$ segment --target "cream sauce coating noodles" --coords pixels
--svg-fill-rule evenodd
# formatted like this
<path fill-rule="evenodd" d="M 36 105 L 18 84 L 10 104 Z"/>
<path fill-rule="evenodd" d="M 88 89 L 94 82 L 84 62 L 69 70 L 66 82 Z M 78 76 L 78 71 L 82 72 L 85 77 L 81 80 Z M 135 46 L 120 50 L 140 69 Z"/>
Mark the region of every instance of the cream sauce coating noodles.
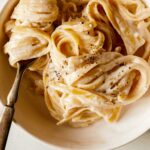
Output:
<path fill-rule="evenodd" d="M 34 58 L 38 58 L 29 69 L 29 78 L 34 81 L 36 91 L 44 94 L 46 104 L 51 115 L 58 121 L 57 125 L 67 124 L 73 127 L 85 127 L 96 122 L 101 119 L 111 123 L 117 121 L 121 113 L 121 109 L 125 106 L 137 101 L 148 91 L 150 84 L 150 8 L 141 0 L 55 0 L 20 0 L 18 4 L 15 8 L 9 20 L 5 26 L 6 33 L 9 37 L 9 41 L 4 45 L 4 52 L 9 55 L 9 62 L 12 67 L 17 67 L 17 62 L 28 60 Z"/>

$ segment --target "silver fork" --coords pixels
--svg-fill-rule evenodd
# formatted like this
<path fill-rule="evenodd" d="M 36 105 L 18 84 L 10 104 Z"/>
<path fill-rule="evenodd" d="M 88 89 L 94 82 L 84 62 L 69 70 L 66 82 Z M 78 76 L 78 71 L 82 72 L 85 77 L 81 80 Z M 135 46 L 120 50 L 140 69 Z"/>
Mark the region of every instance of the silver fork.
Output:
<path fill-rule="evenodd" d="M 4 111 L 0 120 L 0 150 L 4 150 L 6 145 L 7 140 L 10 129 L 14 114 L 15 110 L 14 106 L 17 101 L 19 89 L 20 83 L 24 73 L 28 67 L 32 65 L 35 60 L 36 59 L 32 59 L 27 61 L 22 61 L 17 64 L 17 71 L 15 79 L 11 89 L 9 93 L 7 98 L 7 102 L 5 106 L 4 107 Z"/>

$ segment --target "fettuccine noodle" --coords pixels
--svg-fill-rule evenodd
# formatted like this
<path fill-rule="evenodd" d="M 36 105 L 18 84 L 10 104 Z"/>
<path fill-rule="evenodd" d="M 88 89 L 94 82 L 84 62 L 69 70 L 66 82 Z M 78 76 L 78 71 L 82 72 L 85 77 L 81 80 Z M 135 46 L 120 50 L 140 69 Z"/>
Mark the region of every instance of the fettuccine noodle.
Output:
<path fill-rule="evenodd" d="M 14 10 L 13 15 L 12 13 L 11 19 L 15 21 L 15 25 L 24 26 L 39 28 L 40 29 L 48 32 L 52 31 L 53 28 L 52 23 L 57 19 L 58 13 L 57 1 L 55 0 L 20 0 L 18 4 Z"/>
<path fill-rule="evenodd" d="M 44 95 L 46 104 L 51 115 L 58 121 L 57 125 L 68 124 L 73 127 L 86 127 L 96 122 L 101 119 L 111 123 L 117 121 L 120 116 L 123 107 L 139 100 L 148 90 L 150 86 L 150 8 L 141 0 L 53 0 L 20 0 L 18 4 L 14 10 L 10 19 L 6 24 L 6 32 L 10 39 L 6 44 L 4 48 L 4 52 L 9 55 L 9 62 L 12 67 L 17 67 L 17 63 L 34 58 L 38 58 L 29 69 L 29 79 L 34 82 L 36 92 Z"/>

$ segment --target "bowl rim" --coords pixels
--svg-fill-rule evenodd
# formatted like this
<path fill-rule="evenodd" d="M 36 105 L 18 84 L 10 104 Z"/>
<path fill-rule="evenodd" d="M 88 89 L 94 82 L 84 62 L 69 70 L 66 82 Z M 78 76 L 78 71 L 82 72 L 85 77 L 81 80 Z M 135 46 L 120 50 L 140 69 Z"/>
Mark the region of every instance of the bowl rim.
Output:
<path fill-rule="evenodd" d="M 56 150 L 61 150 L 59 149 L 66 150 L 70 150 L 69 148 L 63 147 L 57 145 L 51 144 L 37 137 L 33 134 L 28 131 L 28 130 L 24 128 L 14 119 L 13 118 L 12 125 L 16 126 L 16 128 L 20 128 L 22 131 L 27 133 L 28 135 L 29 136 L 35 140 L 36 141 L 42 144 L 43 144 L 49 148 L 52 148 Z M 112 150 L 117 148 L 121 148 L 137 140 L 138 139 L 147 132 L 150 128 L 148 128 L 144 130 L 137 135 L 131 140 L 129 140 L 126 142 L 121 142 L 123 143 L 118 145 L 120 146 L 115 146 L 111 148 Z M 0 113 L 1 115 L 4 109 L 3 107 L 5 106 L 3 104 L 0 98 L 0 106 L 1 110 Z"/>
<path fill-rule="evenodd" d="M 46 145 L 47 146 L 49 147 L 47 148 L 53 148 L 53 150 L 61 150 L 59 149 L 64 150 L 72 150 L 70 148 L 62 147 L 57 145 L 51 144 L 37 137 L 33 134 L 32 134 L 27 130 L 24 128 L 18 123 L 14 120 L 13 119 L 13 123 L 16 127 L 20 127 L 22 131 L 27 132 L 25 133 L 29 133 L 27 134 L 32 137 L 32 138 L 40 143 L 42 143 Z M 111 148 L 113 150 L 117 148 L 121 148 L 129 144 L 130 144 L 138 139 L 143 135 L 150 130 L 150 128 L 148 128 L 146 129 L 137 135 L 131 140 L 129 140 L 126 142 L 122 142 L 122 144 L 117 144 L 120 146 L 115 146 Z M 84 150 L 82 149 L 77 149 L 80 150 Z M 72 149 L 74 150 L 74 148 Z"/>

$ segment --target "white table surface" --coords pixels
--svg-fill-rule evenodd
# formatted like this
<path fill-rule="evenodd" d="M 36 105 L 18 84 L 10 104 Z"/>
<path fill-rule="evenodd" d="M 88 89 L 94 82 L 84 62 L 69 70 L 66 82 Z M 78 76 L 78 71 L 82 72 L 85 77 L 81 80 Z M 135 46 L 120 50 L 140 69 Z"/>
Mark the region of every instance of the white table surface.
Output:
<path fill-rule="evenodd" d="M 6 148 L 6 150 L 50 150 L 48 145 L 45 144 L 34 138 L 28 133 L 26 132 L 21 128 L 13 123 L 11 127 L 11 129 L 8 140 Z M 149 131 L 142 136 L 129 144 L 126 145 L 117 149 L 118 150 L 149 150 L 150 148 L 150 131 Z M 0 0 L 0 11 L 4 5 L 5 4 L 7 0 Z M 2 109 L 0 105 L 0 113 Z"/>

